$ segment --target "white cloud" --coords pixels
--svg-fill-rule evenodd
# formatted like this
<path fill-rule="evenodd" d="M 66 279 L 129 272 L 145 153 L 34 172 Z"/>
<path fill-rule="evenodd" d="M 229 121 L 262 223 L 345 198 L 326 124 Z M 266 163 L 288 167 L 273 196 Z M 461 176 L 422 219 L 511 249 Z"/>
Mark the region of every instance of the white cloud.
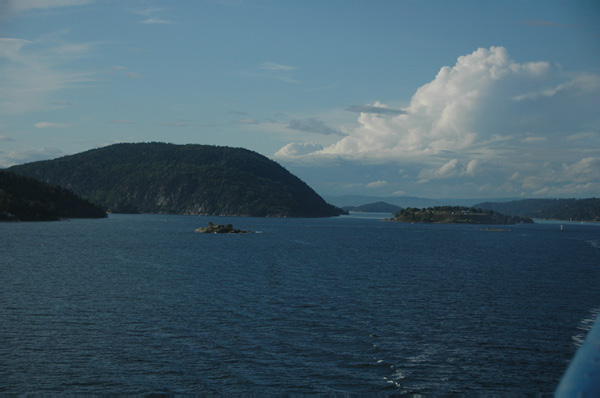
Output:
<path fill-rule="evenodd" d="M 552 97 L 559 93 L 567 91 L 571 91 L 575 94 L 598 91 L 600 88 L 600 76 L 587 73 L 583 73 L 563 83 L 559 84 L 552 88 L 544 89 L 537 91 L 525 93 L 511 98 L 515 101 L 533 100 L 545 97 Z"/>
<path fill-rule="evenodd" d="M 296 67 L 288 65 L 284 65 L 271 62 L 266 62 L 262 64 L 261 63 L 260 69 L 266 70 L 277 71 L 281 71 L 288 72 L 296 69 Z"/>
<path fill-rule="evenodd" d="M 175 23 L 173 21 L 160 18 L 156 17 L 154 17 L 138 22 L 141 24 L 171 24 Z"/>
<path fill-rule="evenodd" d="M 5 152 L 0 152 L 0 167 L 5 168 L 16 165 L 41 160 L 45 160 L 55 158 L 64 155 L 63 151 L 53 148 L 38 148 L 30 147 L 22 150 Z"/>
<path fill-rule="evenodd" d="M 510 176 L 506 178 L 506 182 L 502 188 L 511 191 L 518 191 L 522 192 L 526 195 L 543 196 L 556 196 L 583 197 L 587 195 L 597 195 L 600 187 L 600 158 L 596 157 L 588 157 L 567 163 L 559 163 L 548 161 L 537 164 L 524 165 L 523 170 L 514 173 Z"/>
<path fill-rule="evenodd" d="M 242 74 L 245 76 L 270 79 L 282 81 L 290 83 L 298 83 L 298 80 L 295 79 L 292 72 L 296 70 L 297 67 L 289 65 L 280 64 L 272 62 L 264 62 L 257 67 L 253 69 L 243 71 Z"/>
<path fill-rule="evenodd" d="M 34 127 L 42 129 L 45 128 L 65 128 L 70 126 L 70 125 L 66 123 L 46 122 L 39 122 L 34 124 Z"/>
<path fill-rule="evenodd" d="M 580 132 L 582 133 L 577 133 L 569 135 L 564 138 L 568 141 L 575 141 L 589 139 L 597 138 L 599 134 L 600 133 L 592 132 Z"/>
<path fill-rule="evenodd" d="M 51 95 L 61 90 L 76 87 L 96 80 L 98 72 L 92 72 L 72 69 L 68 67 L 75 61 L 87 57 L 94 44 L 90 43 L 71 43 L 63 41 L 56 37 L 43 37 L 33 41 L 14 38 L 0 38 L 0 59 L 4 58 L 8 62 L 0 63 L 0 113 L 7 114 L 23 114 L 33 110 L 48 109 L 54 105 Z"/>
<path fill-rule="evenodd" d="M 372 182 L 366 184 L 366 188 L 372 189 L 370 188 L 376 189 L 384 187 L 389 185 L 389 182 L 388 182 L 384 180 L 380 180 Z"/>
<path fill-rule="evenodd" d="M 275 152 L 274 157 L 293 157 L 311 154 L 322 150 L 323 146 L 319 144 L 313 143 L 290 143 L 281 148 L 276 154 Z"/>
<path fill-rule="evenodd" d="M 120 72 L 121 73 L 130 78 L 135 79 L 139 79 L 143 77 L 140 73 L 134 72 L 128 69 L 127 67 L 118 65 L 110 67 L 111 70 Z"/>
<path fill-rule="evenodd" d="M 151 7 L 144 9 L 135 11 L 135 13 L 140 15 L 147 16 L 147 17 L 159 12 L 162 12 L 163 10 L 162 8 L 156 7 Z"/>
<path fill-rule="evenodd" d="M 536 136 L 529 136 L 522 139 L 522 142 L 526 143 L 543 142 L 547 141 L 547 139 L 546 137 Z"/>
<path fill-rule="evenodd" d="M 141 24 L 173 24 L 174 22 L 170 20 L 155 15 L 161 13 L 165 10 L 163 8 L 155 7 L 150 7 L 145 9 L 134 11 L 134 13 L 143 16 L 147 18 L 145 20 L 138 22 Z"/>
<path fill-rule="evenodd" d="M 406 107 L 394 110 L 379 102 L 367 105 L 346 107 L 346 111 L 360 113 L 353 127 L 343 126 L 344 137 L 320 150 L 306 151 L 307 159 L 329 159 L 364 165 L 378 163 L 405 170 L 402 174 L 380 179 L 390 182 L 387 191 L 414 191 L 466 195 L 467 190 L 495 196 L 564 193 L 571 189 L 581 189 L 570 196 L 590 194 L 600 184 L 598 160 L 600 156 L 600 113 L 596 110 L 600 99 L 600 75 L 588 72 L 566 72 L 559 68 L 553 69 L 547 61 L 520 63 L 512 59 L 504 47 L 492 47 L 488 49 L 482 48 L 458 58 L 454 66 L 443 66 L 432 81 L 418 88 Z M 282 158 L 287 154 L 300 158 L 304 152 L 285 147 L 278 153 Z M 323 124 L 330 124 L 324 117 Z"/>
<path fill-rule="evenodd" d="M 394 109 L 390 108 L 383 104 L 377 102 L 373 105 L 353 105 L 346 108 L 347 111 L 359 113 L 382 114 L 395 115 L 406 114 L 406 111 L 398 109 Z"/>
<path fill-rule="evenodd" d="M 476 175 L 481 164 L 481 160 L 475 159 L 471 159 L 467 165 L 466 167 L 465 174 L 472 176 Z"/>
<path fill-rule="evenodd" d="M 600 183 L 600 158 L 594 157 L 586 157 L 575 163 L 571 164 L 563 164 L 564 176 L 562 180 L 587 183 L 592 182 Z"/>
<path fill-rule="evenodd" d="M 60 7 L 79 6 L 86 5 L 94 3 L 94 0 L 8 0 L 8 5 L 10 10 L 14 12 L 22 12 L 31 10 L 36 9 L 47 9 Z"/>
<path fill-rule="evenodd" d="M 485 109 L 489 102 L 495 102 L 496 86 L 502 87 L 513 80 L 525 78 L 534 79 L 547 72 L 549 67 L 545 62 L 518 64 L 511 60 L 506 49 L 492 46 L 489 50 L 481 48 L 471 54 L 459 57 L 455 65 L 442 67 L 434 80 L 420 87 L 413 96 L 409 105 L 403 114 L 372 113 L 368 114 L 362 113 L 358 119 L 359 126 L 347 137 L 324 149 L 324 153 L 342 154 L 369 153 L 373 156 L 389 156 L 435 154 L 441 151 L 463 151 L 474 146 L 478 140 L 484 137 L 487 132 L 478 130 L 480 119 L 479 112 Z M 374 107 L 385 108 L 384 104 L 376 103 Z"/>
<path fill-rule="evenodd" d="M 474 168 L 474 164 L 469 163 L 469 165 L 465 166 L 457 159 L 451 159 L 440 167 L 434 168 L 427 168 L 422 170 L 419 174 L 419 178 L 421 182 L 427 182 L 434 179 L 442 179 L 451 178 L 463 175 L 467 173 L 467 169 L 470 165 L 472 170 Z"/>

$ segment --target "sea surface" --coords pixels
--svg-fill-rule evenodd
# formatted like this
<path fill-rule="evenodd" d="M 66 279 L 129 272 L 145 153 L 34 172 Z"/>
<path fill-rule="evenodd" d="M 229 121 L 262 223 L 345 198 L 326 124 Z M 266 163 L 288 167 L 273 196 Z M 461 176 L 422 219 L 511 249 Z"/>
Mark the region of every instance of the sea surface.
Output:
<path fill-rule="evenodd" d="M 568 223 L 541 223 L 486 230 L 486 226 L 409 224 L 380 221 L 380 217 L 355 215 L 323 219 L 234 218 L 163 215 L 111 215 L 108 219 L 29 223 L 0 223 L 0 394 L 418 394 L 552 394 L 572 356 L 600 311 L 600 225 Z M 210 221 L 259 232 L 254 234 L 215 235 L 193 232 Z"/>

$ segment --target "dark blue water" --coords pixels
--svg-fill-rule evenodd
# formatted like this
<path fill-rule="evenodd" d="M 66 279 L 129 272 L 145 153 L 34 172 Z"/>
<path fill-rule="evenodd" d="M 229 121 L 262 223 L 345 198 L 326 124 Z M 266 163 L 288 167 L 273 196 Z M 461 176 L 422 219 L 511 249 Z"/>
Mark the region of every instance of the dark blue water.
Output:
<path fill-rule="evenodd" d="M 600 307 L 600 225 L 566 225 L 563 233 L 558 224 L 512 225 L 509 231 L 486 231 L 480 226 L 401 224 L 361 218 L 303 219 L 273 219 L 143 215 L 114 215 L 104 220 L 80 220 L 46 223 L 2 223 L 0 227 L 0 393 L 182 393 L 258 393 L 390 393 L 444 394 L 449 393 L 551 393 Z M 258 230 L 259 234 L 233 235 L 203 235 L 192 232 L 209 221 L 233 224 L 236 228 Z"/>

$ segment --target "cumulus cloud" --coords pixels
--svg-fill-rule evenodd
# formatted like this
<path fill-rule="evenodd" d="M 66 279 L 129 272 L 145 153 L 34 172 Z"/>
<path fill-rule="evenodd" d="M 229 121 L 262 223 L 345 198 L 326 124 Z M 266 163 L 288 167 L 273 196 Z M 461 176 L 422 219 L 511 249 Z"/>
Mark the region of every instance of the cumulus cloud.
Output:
<path fill-rule="evenodd" d="M 324 148 L 323 153 L 352 157 L 357 155 L 390 159 L 431 156 L 452 152 L 473 159 L 475 153 L 489 157 L 505 150 L 508 142 L 520 136 L 528 143 L 541 143 L 548 139 L 550 134 L 559 134 L 561 128 L 572 128 L 586 118 L 579 118 L 586 106 L 574 111 L 578 116 L 565 112 L 573 107 L 573 97 L 578 96 L 582 104 L 600 96 L 600 76 L 584 72 L 571 77 L 549 89 L 531 91 L 532 87 L 542 87 L 559 77 L 551 74 L 549 62 L 536 62 L 518 63 L 511 59 L 506 49 L 502 47 L 492 47 L 488 49 L 480 48 L 472 53 L 458 58 L 455 65 L 442 67 L 434 80 L 420 87 L 412 97 L 409 106 L 399 112 L 387 112 L 385 105 L 378 102 L 372 105 L 346 108 L 355 111 L 361 111 L 355 129 L 345 129 L 346 136 L 335 143 Z M 543 96 L 561 97 L 550 105 L 536 100 Z M 517 103 L 529 99 L 527 106 Z M 594 115 L 589 108 L 587 118 Z"/>
<path fill-rule="evenodd" d="M 511 60 L 505 48 L 492 46 L 489 50 L 481 48 L 470 54 L 459 57 L 453 67 L 446 66 L 441 68 L 434 80 L 420 87 L 413 96 L 408 107 L 400 113 L 361 113 L 358 119 L 359 128 L 338 142 L 324 149 L 325 153 L 343 154 L 362 153 L 370 153 L 376 156 L 397 156 L 407 154 L 434 154 L 443 151 L 463 151 L 472 146 L 487 133 L 478 129 L 479 115 L 489 102 L 493 102 L 497 99 L 493 97 L 495 87 L 504 87 L 511 79 L 518 80 L 523 77 L 534 78 L 547 72 L 549 65 L 543 62 L 519 64 Z M 377 103 L 371 107 L 378 109 L 387 109 L 383 104 Z"/>
<path fill-rule="evenodd" d="M 32 147 L 17 151 L 0 152 L 0 167 L 5 168 L 16 165 L 41 160 L 45 160 L 55 158 L 64 155 L 63 151 L 53 148 L 34 148 Z"/>
<path fill-rule="evenodd" d="M 381 188 L 389 185 L 389 182 L 388 182 L 384 180 L 380 180 L 372 182 L 366 184 L 366 188 L 373 189 Z"/>
<path fill-rule="evenodd" d="M 313 143 L 289 143 L 275 153 L 274 157 L 293 157 L 311 154 L 322 150 L 323 146 L 319 144 Z"/>
<path fill-rule="evenodd" d="M 380 102 L 346 107 L 346 111 L 359 113 L 354 127 L 343 126 L 344 137 L 318 151 L 307 151 L 312 159 L 332 157 L 345 162 L 389 164 L 405 170 L 401 177 L 379 179 L 390 183 L 381 190 L 410 192 L 410 186 L 423 193 L 427 186 L 433 192 L 459 195 L 467 190 L 495 195 L 563 194 L 570 189 L 580 189 L 578 195 L 593 193 L 600 185 L 600 166 L 596 163 L 600 155 L 600 115 L 596 109 L 600 99 L 600 76 L 590 72 L 565 72 L 545 61 L 519 62 L 512 59 L 504 47 L 481 48 L 458 58 L 454 65 L 442 67 L 433 80 L 418 88 L 405 108 L 395 110 Z M 278 155 L 302 156 L 302 151 L 295 152 L 285 148 Z"/>
<path fill-rule="evenodd" d="M 564 177 L 563 180 L 567 180 L 579 182 L 589 182 L 591 178 L 596 182 L 600 182 L 600 158 L 596 157 L 586 157 L 575 163 L 571 164 L 563 164 Z"/>
<path fill-rule="evenodd" d="M 459 176 L 464 175 L 466 171 L 466 167 L 457 159 L 451 159 L 440 167 L 436 168 L 427 168 L 422 170 L 419 174 L 420 182 L 428 182 L 433 179 L 442 179 L 455 177 Z"/>

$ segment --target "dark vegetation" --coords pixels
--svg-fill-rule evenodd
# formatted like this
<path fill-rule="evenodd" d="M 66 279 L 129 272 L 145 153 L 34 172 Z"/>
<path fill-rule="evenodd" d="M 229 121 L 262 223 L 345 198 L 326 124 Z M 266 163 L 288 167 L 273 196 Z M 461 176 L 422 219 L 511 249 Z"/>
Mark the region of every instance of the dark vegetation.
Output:
<path fill-rule="evenodd" d="M 490 210 L 457 206 L 435 206 L 437 207 L 419 209 L 417 208 L 407 208 L 402 210 L 396 214 L 394 220 L 402 222 L 437 223 L 476 224 L 499 224 L 503 225 L 521 223 L 532 223 L 531 218 L 507 216 Z"/>
<path fill-rule="evenodd" d="M 394 205 L 381 201 L 379 201 L 374 203 L 366 204 L 354 207 L 352 206 L 345 206 L 343 209 L 347 211 L 362 212 L 369 212 L 392 213 L 396 213 L 403 209 L 399 206 Z"/>
<path fill-rule="evenodd" d="M 600 199 L 594 198 L 586 199 L 528 199 L 501 203 L 491 202 L 487 202 L 476 205 L 476 207 L 495 211 L 509 215 L 534 218 L 562 220 L 587 221 L 600 221 Z"/>
<path fill-rule="evenodd" d="M 216 224 L 209 222 L 207 227 L 201 227 L 196 229 L 195 232 L 199 233 L 218 234 L 232 234 L 247 233 L 251 233 L 252 231 L 241 230 L 234 228 L 232 224 L 223 225 L 221 224 Z"/>
<path fill-rule="evenodd" d="M 272 160 L 247 149 L 201 145 L 177 145 L 161 143 L 138 143 L 134 144 L 118 144 L 52 160 L 36 162 L 11 167 L 14 172 L 67 188 L 114 213 L 160 213 L 247 216 L 292 217 L 322 217 L 335 216 L 345 212 L 327 203 L 305 183 Z"/>
<path fill-rule="evenodd" d="M 68 218 L 101 218 L 106 217 L 105 211 L 99 206 L 85 200 L 66 189 L 12 173 L 4 170 L 0 170 L 0 221 L 51 221 Z"/>

